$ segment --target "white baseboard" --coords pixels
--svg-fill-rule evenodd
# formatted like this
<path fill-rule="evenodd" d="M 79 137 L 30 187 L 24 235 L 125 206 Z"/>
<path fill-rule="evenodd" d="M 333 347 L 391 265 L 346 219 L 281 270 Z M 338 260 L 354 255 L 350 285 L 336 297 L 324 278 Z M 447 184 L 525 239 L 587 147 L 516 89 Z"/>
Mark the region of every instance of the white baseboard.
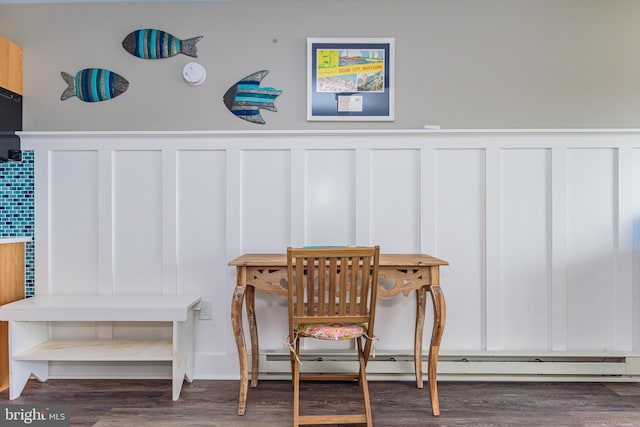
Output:
<path fill-rule="evenodd" d="M 456 381 L 596 381 L 629 382 L 640 381 L 640 353 L 580 353 L 552 352 L 531 353 L 481 352 L 443 353 L 439 356 L 438 369 L 438 379 Z M 171 364 L 160 362 L 149 363 L 119 362 L 49 362 L 49 378 L 66 379 L 94 378 L 98 379 L 121 378 L 171 379 Z M 410 353 L 378 352 L 375 358 L 371 358 L 367 366 L 368 377 L 372 380 L 415 381 L 413 357 Z M 357 363 L 352 352 L 325 352 L 316 350 L 302 355 L 302 372 L 357 371 Z M 210 355 L 199 359 L 200 367 L 195 374 L 195 379 L 222 380 L 235 380 L 239 378 L 236 358 L 231 362 L 228 357 Z M 289 354 L 285 352 L 269 352 L 260 354 L 260 379 L 290 379 L 290 367 Z M 423 376 L 426 382 L 427 358 L 425 353 L 422 364 Z M 225 366 L 224 373 L 218 372 L 221 366 Z M 204 362 L 217 362 L 212 365 Z"/>

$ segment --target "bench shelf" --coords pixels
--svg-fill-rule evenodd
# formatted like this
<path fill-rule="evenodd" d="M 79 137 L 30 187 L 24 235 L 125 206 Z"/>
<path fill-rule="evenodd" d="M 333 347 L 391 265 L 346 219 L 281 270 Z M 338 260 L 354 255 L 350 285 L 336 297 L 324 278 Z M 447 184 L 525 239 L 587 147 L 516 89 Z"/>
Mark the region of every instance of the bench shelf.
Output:
<path fill-rule="evenodd" d="M 199 309 L 200 298 L 193 296 L 38 296 L 0 306 L 0 320 L 9 321 L 10 386 L 10 400 L 18 398 L 32 373 L 42 382 L 49 378 L 49 362 L 172 362 L 172 399 L 178 400 L 184 379 L 191 382 L 193 378 L 193 339 L 194 311 Z M 90 322 L 91 327 L 103 323 L 124 325 L 128 322 L 141 322 L 162 328 L 170 327 L 172 338 L 148 339 L 56 339 L 51 336 L 53 328 L 79 322 Z"/>
<path fill-rule="evenodd" d="M 172 361 L 172 340 L 51 340 L 37 345 L 12 356 L 14 360 L 51 361 Z"/>

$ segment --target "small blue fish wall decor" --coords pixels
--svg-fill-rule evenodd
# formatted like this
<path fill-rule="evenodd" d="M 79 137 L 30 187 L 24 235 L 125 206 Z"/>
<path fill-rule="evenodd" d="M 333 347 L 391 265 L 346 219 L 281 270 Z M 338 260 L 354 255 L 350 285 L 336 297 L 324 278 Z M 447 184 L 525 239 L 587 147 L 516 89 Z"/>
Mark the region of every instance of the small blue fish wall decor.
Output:
<path fill-rule="evenodd" d="M 197 57 L 197 50 L 196 43 L 203 37 L 200 36 L 182 40 L 164 31 L 153 29 L 139 29 L 132 32 L 126 36 L 122 43 L 125 50 L 134 56 L 145 59 L 161 59 L 171 57 L 181 53 L 188 56 Z"/>
<path fill-rule="evenodd" d="M 109 70 L 98 68 L 87 68 L 77 72 L 75 77 L 65 72 L 61 72 L 62 77 L 69 86 L 61 95 L 61 100 L 63 101 L 74 96 L 86 102 L 96 102 L 109 100 L 118 96 L 126 91 L 129 86 L 129 82 L 122 76 Z"/>
<path fill-rule="evenodd" d="M 274 104 L 275 98 L 280 95 L 283 91 L 268 87 L 260 88 L 260 81 L 270 72 L 267 70 L 263 70 L 254 73 L 244 78 L 228 89 L 224 95 L 223 100 L 228 109 L 238 117 L 247 121 L 258 124 L 266 124 L 258 109 L 264 109 L 276 112 L 277 110 Z"/>

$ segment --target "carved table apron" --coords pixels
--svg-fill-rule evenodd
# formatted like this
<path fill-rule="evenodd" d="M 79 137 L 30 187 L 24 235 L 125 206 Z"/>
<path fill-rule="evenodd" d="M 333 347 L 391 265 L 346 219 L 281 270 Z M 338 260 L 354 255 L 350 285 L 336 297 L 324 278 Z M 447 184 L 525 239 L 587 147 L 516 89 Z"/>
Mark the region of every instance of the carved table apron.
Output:
<path fill-rule="evenodd" d="M 438 416 L 440 412 L 437 390 L 437 365 L 439 349 L 446 318 L 446 308 L 444 296 L 439 284 L 439 267 L 448 265 L 448 262 L 423 254 L 380 254 L 379 283 L 378 297 L 396 296 L 401 293 L 406 297 L 412 291 L 416 291 L 417 306 L 414 341 L 414 362 L 417 388 L 423 388 L 422 369 L 422 340 L 425 317 L 426 293 L 431 293 L 434 318 L 428 358 L 428 379 L 433 416 Z M 287 299 L 287 290 L 281 282 L 286 279 L 287 267 L 286 254 L 245 254 L 229 262 L 230 266 L 236 266 L 237 279 L 231 307 L 232 326 L 238 350 L 240 370 L 240 388 L 238 408 L 238 415 L 244 415 L 248 390 L 248 357 L 242 319 L 242 306 L 245 299 L 251 342 L 252 366 L 251 387 L 257 387 L 259 368 L 258 364 L 259 356 L 257 324 L 254 306 L 256 288 L 270 295 L 277 294 Z"/>

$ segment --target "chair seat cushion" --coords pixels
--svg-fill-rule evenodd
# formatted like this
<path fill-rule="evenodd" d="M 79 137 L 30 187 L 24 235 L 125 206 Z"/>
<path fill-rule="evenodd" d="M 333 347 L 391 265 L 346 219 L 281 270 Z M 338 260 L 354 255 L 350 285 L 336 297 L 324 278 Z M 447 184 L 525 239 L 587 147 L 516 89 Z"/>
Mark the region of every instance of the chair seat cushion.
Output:
<path fill-rule="evenodd" d="M 296 325 L 295 330 L 296 335 L 300 337 L 307 337 L 324 340 L 347 340 L 366 336 L 368 326 L 366 322 L 365 323 L 345 324 L 300 324 Z"/>

